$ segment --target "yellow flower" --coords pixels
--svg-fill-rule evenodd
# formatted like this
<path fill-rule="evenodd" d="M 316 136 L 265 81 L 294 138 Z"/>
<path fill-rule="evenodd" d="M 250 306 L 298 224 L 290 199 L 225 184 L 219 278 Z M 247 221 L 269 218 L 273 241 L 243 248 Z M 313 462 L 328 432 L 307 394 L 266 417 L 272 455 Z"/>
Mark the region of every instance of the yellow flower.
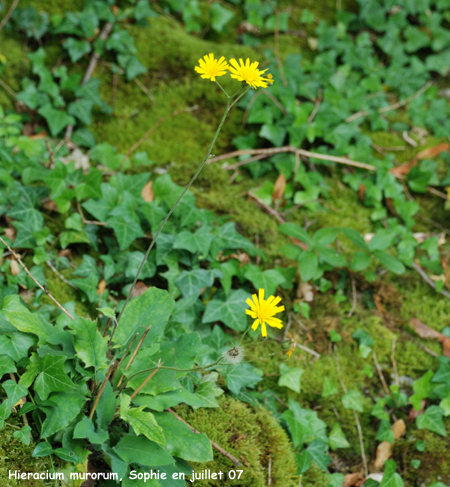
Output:
<path fill-rule="evenodd" d="M 273 83 L 272 75 L 268 74 L 266 78 L 262 76 L 268 69 L 261 71 L 257 69 L 259 63 L 255 61 L 251 65 L 248 57 L 244 65 L 243 59 L 239 59 L 239 65 L 235 59 L 230 59 L 230 64 L 234 67 L 228 67 L 231 74 L 231 77 L 240 81 L 244 81 L 250 85 L 254 88 L 261 87 L 265 88 L 268 86 L 267 83 Z"/>
<path fill-rule="evenodd" d="M 250 315 L 255 320 L 252 326 L 252 330 L 256 330 L 259 324 L 261 323 L 261 330 L 263 338 L 267 336 L 266 324 L 272 327 L 279 328 L 283 327 L 281 320 L 272 316 L 284 310 L 284 306 L 277 307 L 276 305 L 281 301 L 281 297 L 270 296 L 266 301 L 264 298 L 264 289 L 259 289 L 259 302 L 256 294 L 252 295 L 253 301 L 249 298 L 245 302 L 252 308 L 246 310 L 246 314 Z"/>
<path fill-rule="evenodd" d="M 223 56 L 218 60 L 214 58 L 214 54 L 210 53 L 209 55 L 205 55 L 203 58 L 198 61 L 200 66 L 196 66 L 195 71 L 200 74 L 202 79 L 210 79 L 214 82 L 216 77 L 225 75 L 229 66 L 224 57 Z"/>

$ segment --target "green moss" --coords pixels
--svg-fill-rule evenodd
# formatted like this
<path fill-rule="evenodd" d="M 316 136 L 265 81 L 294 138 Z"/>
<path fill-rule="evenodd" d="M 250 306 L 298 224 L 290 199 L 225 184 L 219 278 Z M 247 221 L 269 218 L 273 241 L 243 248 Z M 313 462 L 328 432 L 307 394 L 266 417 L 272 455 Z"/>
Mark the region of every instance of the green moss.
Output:
<path fill-rule="evenodd" d="M 186 406 L 177 407 L 177 412 L 194 427 L 203 433 L 241 461 L 246 466 L 240 480 L 213 481 L 215 480 L 196 481 L 197 485 L 205 487 L 218 485 L 223 486 L 239 485 L 241 487 L 262 487 L 267 485 L 269 458 L 271 462 L 271 485 L 282 487 L 294 487 L 298 485 L 298 480 L 292 447 L 284 431 L 276 420 L 265 409 L 255 409 L 241 402 L 228 397 L 220 397 L 219 402 L 220 407 L 215 409 L 201 408 L 195 411 Z M 226 472 L 237 467 L 229 460 L 214 450 L 214 461 L 205 463 L 190 463 L 197 472 L 207 468 L 214 472 Z"/>

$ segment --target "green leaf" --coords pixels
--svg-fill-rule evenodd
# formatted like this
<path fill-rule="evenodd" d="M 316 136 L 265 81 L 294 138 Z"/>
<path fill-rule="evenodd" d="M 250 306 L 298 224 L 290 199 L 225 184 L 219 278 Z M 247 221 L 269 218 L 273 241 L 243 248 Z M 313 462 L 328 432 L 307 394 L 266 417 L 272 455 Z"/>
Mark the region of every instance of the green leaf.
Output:
<path fill-rule="evenodd" d="M 90 274 L 88 277 L 75 279 L 70 280 L 70 282 L 86 294 L 88 298 L 91 303 L 95 303 L 99 301 L 99 296 L 97 292 L 98 288 L 99 279 L 96 274 Z"/>
<path fill-rule="evenodd" d="M 212 287 L 214 280 L 214 275 L 213 271 L 202 269 L 197 269 L 195 270 L 187 271 L 183 271 L 180 275 L 175 281 L 176 284 L 184 297 L 198 297 L 202 288 L 207 287 Z"/>
<path fill-rule="evenodd" d="M 362 397 L 362 395 L 360 391 L 354 390 L 350 390 L 349 392 L 342 397 L 342 402 L 345 408 L 348 409 L 352 409 L 356 411 L 363 412 L 363 406 L 361 401 Z"/>
<path fill-rule="evenodd" d="M 128 220 L 122 217 L 114 216 L 108 219 L 108 222 L 114 230 L 119 244 L 120 250 L 126 250 L 136 238 L 144 237 L 144 232 L 139 224 L 131 220 Z"/>
<path fill-rule="evenodd" d="M 254 372 L 254 368 L 251 364 L 247 363 L 242 363 L 237 365 L 229 367 L 229 371 L 227 372 L 225 376 L 228 389 L 234 394 L 239 394 L 242 388 L 247 387 L 253 388 L 254 385 L 262 380 L 262 378 Z"/>
<path fill-rule="evenodd" d="M 379 430 L 377 434 L 376 439 L 380 441 L 380 442 L 385 441 L 390 442 L 388 443 L 393 444 L 395 440 L 395 436 L 394 433 L 391 428 L 390 421 L 388 420 L 382 420 L 380 424 Z"/>
<path fill-rule="evenodd" d="M 116 317 L 115 311 L 111 308 L 107 307 L 102 307 L 104 308 L 97 308 L 97 310 L 105 316 L 110 318 L 113 319 Z"/>
<path fill-rule="evenodd" d="M 196 232 L 192 232 L 185 230 L 180 232 L 176 235 L 174 243 L 173 248 L 178 249 L 183 249 L 187 250 L 192 253 L 198 252 L 205 256 L 208 254 L 210 246 L 215 237 L 211 232 L 211 228 L 206 226 L 202 226 L 195 231 Z"/>
<path fill-rule="evenodd" d="M 273 295 L 279 285 L 285 282 L 285 278 L 282 273 L 275 269 L 271 269 L 262 271 L 260 267 L 253 265 L 248 265 L 244 275 L 247 279 L 251 281 L 256 290 L 263 289 L 265 290 L 265 296 L 269 297 Z"/>
<path fill-rule="evenodd" d="M 405 272 L 405 268 L 402 262 L 390 255 L 385 252 L 378 250 L 374 250 L 373 254 L 387 269 L 396 274 L 402 274 Z"/>
<path fill-rule="evenodd" d="M 392 460 L 388 460 L 385 465 L 385 469 L 382 480 L 379 487 L 403 487 L 404 485 L 403 480 L 397 472 L 396 474 L 397 466 L 396 462 Z"/>
<path fill-rule="evenodd" d="M 334 267 L 347 267 L 347 259 L 336 251 L 327 247 L 320 245 L 316 245 L 316 250 L 318 251 L 319 255 L 325 262 Z"/>
<path fill-rule="evenodd" d="M 226 24 L 234 17 L 234 12 L 224 7 L 218 2 L 214 2 L 211 6 L 210 10 L 211 14 L 211 24 L 213 29 L 217 32 L 221 32 Z"/>
<path fill-rule="evenodd" d="M 304 370 L 300 368 L 289 368 L 286 364 L 282 363 L 280 366 L 280 377 L 278 383 L 279 386 L 285 386 L 294 391 L 300 394 L 301 384 L 301 378 L 304 373 Z"/>
<path fill-rule="evenodd" d="M 171 314 L 174 305 L 174 301 L 170 296 L 167 291 L 151 287 L 139 297 L 131 301 L 125 309 L 121 318 L 118 324 L 114 338 L 114 342 L 118 344 L 125 349 L 137 332 L 141 335 L 148 326 L 152 326 L 144 342 L 144 345 L 153 343 L 155 339 L 162 335 L 166 324 Z"/>
<path fill-rule="evenodd" d="M 86 438 L 93 444 L 103 444 L 109 437 L 108 432 L 101 430 L 97 432 L 95 431 L 95 427 L 91 419 L 86 416 L 84 416 L 82 420 L 76 425 L 73 434 L 73 439 L 82 439 Z"/>
<path fill-rule="evenodd" d="M 32 453 L 32 457 L 34 458 L 48 456 L 52 454 L 53 452 L 52 448 L 50 443 L 44 442 L 40 442 L 35 448 Z"/>
<path fill-rule="evenodd" d="M 23 427 L 19 430 L 14 432 L 13 436 L 18 439 L 23 443 L 29 446 L 31 438 L 30 437 L 31 427 L 27 425 Z"/>
<path fill-rule="evenodd" d="M 205 312 L 202 319 L 202 323 L 211 323 L 216 321 L 220 321 L 230 328 L 237 331 L 244 331 L 247 327 L 247 316 L 245 313 L 245 309 L 247 309 L 246 299 L 250 297 L 250 295 L 242 289 L 231 290 L 228 297 L 216 297 L 208 302 Z"/>
<path fill-rule="evenodd" d="M 75 349 L 79 357 L 85 363 L 86 367 L 95 367 L 96 370 L 106 366 L 107 358 L 106 354 L 108 338 L 102 336 L 97 327 L 97 323 L 89 319 L 77 318 L 69 323 L 69 327 L 75 333 L 74 342 Z"/>
<path fill-rule="evenodd" d="M 310 456 L 313 461 L 323 470 L 327 470 L 327 465 L 331 462 L 331 458 L 325 453 L 328 448 L 327 442 L 320 440 L 313 440 L 306 450 Z"/>
<path fill-rule="evenodd" d="M 149 412 L 143 412 L 144 406 L 140 408 L 128 408 L 120 412 L 120 416 L 124 421 L 128 421 L 137 435 L 143 435 L 150 440 L 162 445 L 166 445 L 165 432 L 158 424 L 153 414 Z"/>
<path fill-rule="evenodd" d="M 429 71 L 435 71 L 444 76 L 445 76 L 448 70 L 448 66 L 450 65 L 450 49 L 446 49 L 446 50 L 440 53 L 435 55 L 431 55 L 427 56 L 425 64 Z"/>
<path fill-rule="evenodd" d="M 55 137 L 66 127 L 69 125 L 75 125 L 76 121 L 75 118 L 69 115 L 64 111 L 53 108 L 51 104 L 47 103 L 38 110 L 38 113 L 44 117 L 50 129 L 51 135 Z"/>
<path fill-rule="evenodd" d="M 170 454 L 188 461 L 199 462 L 207 462 L 213 460 L 212 446 L 208 438 L 205 434 L 196 434 L 190 428 L 180 421 L 172 414 L 164 413 L 155 413 L 155 419 L 164 432 L 167 444 L 166 447 Z"/>
<path fill-rule="evenodd" d="M 301 446 L 305 443 L 310 443 L 316 439 L 327 441 L 326 432 L 326 425 L 323 421 L 319 419 L 316 411 L 301 408 L 299 404 L 290 399 L 289 402 L 289 409 L 282 414 L 283 418 L 286 420 L 293 439 L 294 446 Z"/>
<path fill-rule="evenodd" d="M 16 329 L 24 333 L 32 333 L 38 337 L 40 343 L 44 342 L 48 337 L 54 333 L 54 327 L 43 319 L 41 315 L 37 313 L 31 313 L 25 306 L 21 306 L 19 311 L 11 311 L 7 309 L 3 309 L 2 314 Z M 0 346 L 0 354 L 2 352 Z"/>
<path fill-rule="evenodd" d="M 68 113 L 78 118 L 83 124 L 87 125 L 91 125 L 92 121 L 91 113 L 93 106 L 93 101 L 84 99 L 79 99 L 69 104 L 68 109 Z M 94 167 L 90 169 L 95 169 Z"/>
<path fill-rule="evenodd" d="M 164 465 L 173 464 L 175 461 L 171 455 L 164 449 L 154 442 L 142 437 L 124 436 L 113 449 L 119 456 L 124 461 L 128 463 L 136 463 L 151 467 L 156 467 Z"/>
<path fill-rule="evenodd" d="M 440 365 L 438 369 L 432 379 L 432 382 L 443 383 L 450 383 L 450 359 L 444 356 L 442 356 L 438 358 Z"/>
<path fill-rule="evenodd" d="M 9 356 L 7 355 L 0 355 L 0 379 L 7 373 L 12 373 L 17 372 L 17 371 L 14 360 Z M 1 341 L 0 343 L 0 348 L 1 346 Z"/>
<path fill-rule="evenodd" d="M 287 235 L 295 238 L 307 244 L 312 246 L 314 245 L 314 241 L 304 229 L 297 225 L 291 223 L 281 224 L 278 228 L 281 232 Z"/>
<path fill-rule="evenodd" d="M 410 401 L 416 411 L 418 411 L 422 408 L 421 401 L 429 397 L 430 397 L 435 386 L 431 382 L 434 374 L 432 370 L 428 370 L 420 379 L 414 381 L 413 386 L 414 394 L 410 397 Z"/>
<path fill-rule="evenodd" d="M 312 279 L 316 275 L 318 268 L 318 258 L 314 251 L 306 251 L 301 253 L 298 259 L 298 263 L 300 275 L 303 281 L 306 282 Z"/>
<path fill-rule="evenodd" d="M 22 385 L 18 384 L 12 380 L 8 380 L 3 382 L 2 386 L 6 393 L 8 398 L 13 406 L 23 397 L 27 396 L 28 392 L 27 388 Z"/>
<path fill-rule="evenodd" d="M 84 231 L 65 231 L 61 233 L 60 239 L 59 243 L 60 241 L 61 248 L 66 249 L 69 244 L 76 243 L 91 243 L 89 238 Z"/>
<path fill-rule="evenodd" d="M 326 398 L 336 394 L 338 393 L 338 389 L 334 383 L 327 377 L 329 376 L 325 376 L 323 385 L 322 396 Z"/>
<path fill-rule="evenodd" d="M 369 247 L 368 246 L 361 235 L 356 231 L 354 229 L 348 228 L 342 227 L 344 228 L 340 228 L 340 231 L 353 243 L 364 250 L 369 251 Z"/>
<path fill-rule="evenodd" d="M 363 251 L 358 251 L 354 253 L 352 261 L 350 263 L 350 269 L 356 272 L 362 271 L 368 267 L 370 263 L 370 255 L 367 253 Z"/>
<path fill-rule="evenodd" d="M 27 356 L 29 348 L 36 344 L 37 340 L 34 335 L 30 335 L 25 333 L 15 332 L 10 339 L 7 335 L 0 335 L 0 354 L 5 355 L 9 357 L 16 362 L 23 358 Z"/>
<path fill-rule="evenodd" d="M 70 37 L 63 42 L 63 46 L 68 52 L 72 63 L 77 62 L 83 56 L 91 51 L 91 45 L 86 41 L 80 40 Z"/>
<path fill-rule="evenodd" d="M 445 427 L 443 420 L 444 410 L 438 406 L 433 405 L 433 406 L 428 407 L 424 413 L 419 415 L 416 419 L 416 424 L 418 429 L 426 429 L 430 431 L 434 432 L 442 436 L 446 437 L 447 435 Z"/>
<path fill-rule="evenodd" d="M 49 399 L 54 403 L 59 405 L 54 407 L 42 406 L 39 407 L 46 412 L 47 417 L 42 425 L 41 434 L 41 438 L 46 438 L 61 430 L 65 429 L 75 418 L 80 412 L 82 407 L 85 403 L 86 399 L 84 395 L 73 386 L 71 391 L 52 394 Z"/>
<path fill-rule="evenodd" d="M 334 450 L 340 448 L 348 448 L 351 446 L 347 439 L 338 422 L 335 422 L 329 435 L 329 443 L 330 447 Z"/>
<path fill-rule="evenodd" d="M 66 374 L 63 369 L 63 365 L 67 357 L 45 355 L 43 358 L 38 357 L 27 366 L 27 371 L 21 377 L 19 383 L 26 387 L 30 386 L 36 376 L 34 388 L 44 402 L 51 392 L 64 391 L 69 391 L 74 389 L 75 385 Z"/>

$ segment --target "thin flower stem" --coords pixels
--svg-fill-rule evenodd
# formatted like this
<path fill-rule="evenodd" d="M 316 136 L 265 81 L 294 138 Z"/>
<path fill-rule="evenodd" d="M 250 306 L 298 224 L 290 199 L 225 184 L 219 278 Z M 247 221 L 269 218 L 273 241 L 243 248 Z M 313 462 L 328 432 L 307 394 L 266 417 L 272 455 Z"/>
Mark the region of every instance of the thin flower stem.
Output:
<path fill-rule="evenodd" d="M 136 333 L 134 337 L 130 343 L 127 349 L 122 357 L 114 374 L 111 380 L 113 382 L 119 370 L 121 365 L 125 359 L 134 342 L 138 335 L 138 333 Z"/>
<path fill-rule="evenodd" d="M 156 370 L 155 370 L 148 375 L 148 376 L 139 387 L 135 390 L 131 396 L 131 400 L 133 400 L 136 396 L 145 386 L 153 377 L 157 372 L 160 368 L 161 367 L 157 367 Z"/>
<path fill-rule="evenodd" d="M 90 413 L 89 415 L 89 419 L 92 419 L 97 406 L 100 399 L 103 393 L 109 378 L 114 367 L 115 363 L 113 362 L 110 366 L 107 373 L 101 388 L 95 400 Z"/>
<path fill-rule="evenodd" d="M 229 99 L 233 97 L 230 97 L 226 91 L 220 84 L 217 80 L 215 81 L 216 83 L 221 89 L 227 97 Z"/>
<path fill-rule="evenodd" d="M 246 87 L 248 88 L 238 97 L 237 97 L 235 101 L 230 105 L 229 110 L 244 96 L 247 94 L 250 89 L 250 87 Z"/>
<path fill-rule="evenodd" d="M 119 322 L 124 311 L 131 297 L 132 293 L 142 269 L 159 235 L 173 212 L 198 176 L 209 158 L 218 136 L 221 130 L 227 116 L 231 108 L 230 103 L 230 99 L 228 99 L 224 113 L 212 141 L 207 154 L 200 166 L 185 188 L 182 193 L 161 224 L 157 232 L 151 242 L 141 263 L 124 304 L 116 321 Z"/>

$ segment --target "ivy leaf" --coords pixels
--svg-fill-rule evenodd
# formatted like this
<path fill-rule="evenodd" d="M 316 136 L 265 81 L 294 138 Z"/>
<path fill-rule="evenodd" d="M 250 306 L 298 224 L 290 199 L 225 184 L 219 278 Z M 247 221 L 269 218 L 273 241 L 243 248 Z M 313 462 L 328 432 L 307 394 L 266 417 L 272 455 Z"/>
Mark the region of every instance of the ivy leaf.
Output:
<path fill-rule="evenodd" d="M 127 220 L 122 217 L 115 216 L 108 219 L 108 222 L 114 230 L 119 244 L 120 250 L 126 250 L 136 238 L 144 237 L 144 232 L 139 224 L 131 220 Z"/>
<path fill-rule="evenodd" d="M 261 288 L 265 290 L 265 296 L 270 296 L 274 294 L 276 290 L 279 285 L 285 282 L 285 278 L 283 274 L 275 269 L 271 269 L 262 271 L 260 267 L 253 265 L 248 265 L 244 275 L 247 279 L 251 281 L 256 290 Z"/>
<path fill-rule="evenodd" d="M 312 410 L 303 408 L 296 402 L 290 399 L 289 402 L 289 410 L 285 411 L 282 415 L 287 422 L 295 446 L 301 446 L 305 443 L 310 443 L 316 439 L 327 441 L 326 432 L 326 424 L 318 418 L 317 412 Z"/>
<path fill-rule="evenodd" d="M 63 42 L 63 46 L 68 52 L 72 63 L 77 62 L 83 56 L 91 51 L 91 46 L 87 41 L 79 40 L 74 38 L 70 37 Z"/>
<path fill-rule="evenodd" d="M 347 439 L 338 422 L 335 422 L 329 434 L 329 443 L 330 447 L 334 450 L 340 448 L 348 448 L 351 446 Z"/>
<path fill-rule="evenodd" d="M 32 457 L 35 458 L 47 456 L 51 455 L 53 452 L 53 450 L 50 443 L 44 442 L 40 442 L 35 448 L 32 453 Z"/>
<path fill-rule="evenodd" d="M 231 290 L 228 297 L 214 297 L 214 300 L 209 301 L 202 319 L 202 323 L 211 323 L 216 321 L 220 321 L 230 328 L 237 331 L 244 331 L 247 326 L 247 318 L 244 310 L 247 309 L 246 299 L 250 297 L 248 293 L 241 289 L 238 290 Z"/>
<path fill-rule="evenodd" d="M 151 287 L 138 298 L 131 301 L 125 309 L 121 318 L 118 324 L 114 338 L 114 342 L 125 348 L 128 346 L 129 342 L 138 331 L 140 337 L 148 326 L 152 326 L 143 344 L 150 344 L 163 333 L 166 324 L 171 314 L 174 305 L 174 301 L 170 296 L 167 291 L 159 289 L 155 287 Z"/>
<path fill-rule="evenodd" d="M 97 327 L 97 323 L 88 319 L 84 319 L 79 317 L 69 323 L 69 327 L 75 333 L 74 342 L 75 349 L 79 357 L 85 363 L 86 367 L 95 367 L 96 370 L 106 366 L 107 358 L 106 354 L 108 338 L 102 336 Z"/>
<path fill-rule="evenodd" d="M 59 110 L 54 108 L 49 102 L 41 107 L 37 112 L 44 117 L 50 129 L 51 135 L 55 137 L 66 127 L 69 125 L 75 125 L 76 121 L 75 118 L 69 115 L 64 111 Z"/>
<path fill-rule="evenodd" d="M 109 437 L 107 431 L 103 431 L 101 430 L 97 432 L 95 431 L 95 427 L 91 419 L 86 416 L 84 416 L 82 420 L 76 425 L 73 434 L 73 439 L 82 439 L 87 438 L 91 443 L 96 444 L 103 444 Z"/>
<path fill-rule="evenodd" d="M 438 406 L 433 405 L 426 409 L 424 413 L 419 415 L 416 419 L 416 424 L 419 429 L 427 429 L 440 435 L 446 437 L 447 435 L 445 427 L 443 420 L 444 410 Z"/>
<path fill-rule="evenodd" d="M 421 378 L 413 382 L 413 386 L 414 394 L 410 397 L 410 401 L 416 411 L 419 411 L 421 408 L 421 400 L 429 398 L 434 388 L 434 386 L 431 381 L 434 375 L 432 370 L 428 370 Z"/>
<path fill-rule="evenodd" d="M 385 469 L 382 480 L 379 487 L 403 487 L 404 485 L 403 481 L 399 474 L 396 472 L 397 468 L 396 462 L 392 460 L 388 460 L 385 465 Z"/>
<path fill-rule="evenodd" d="M 221 32 L 226 24 L 234 17 L 234 12 L 224 7 L 218 2 L 214 2 L 211 6 L 210 10 L 211 14 L 211 25 L 213 29 L 217 32 Z"/>
<path fill-rule="evenodd" d="M 196 434 L 187 426 L 176 418 L 173 414 L 163 412 L 161 413 L 155 413 L 155 417 L 156 421 L 162 429 L 167 442 L 166 447 L 170 454 L 188 461 L 201 462 L 213 461 L 213 456 L 211 443 L 205 434 Z"/>
<path fill-rule="evenodd" d="M 5 355 L 9 357 L 16 362 L 23 358 L 27 356 L 29 348 L 36 344 L 37 340 L 35 336 L 25 333 L 16 332 L 10 337 L 6 335 L 0 335 L 0 354 Z"/>
<path fill-rule="evenodd" d="M 39 338 L 39 342 L 43 344 L 48 337 L 54 333 L 54 327 L 43 319 L 41 315 L 37 313 L 31 313 L 25 306 L 21 306 L 20 311 L 11 311 L 4 308 L 2 313 L 15 328 L 20 331 L 26 333 L 31 333 L 35 335 Z M 1 347 L 0 352 L 1 354 Z"/>
<path fill-rule="evenodd" d="M 322 440 L 316 439 L 308 446 L 306 450 L 310 456 L 313 461 L 323 470 L 327 470 L 327 465 L 331 462 L 331 458 L 325 453 L 328 449 L 327 442 Z"/>
<path fill-rule="evenodd" d="M 432 379 L 432 382 L 443 383 L 450 383 L 450 359 L 444 356 L 442 356 L 438 358 L 440 365 L 438 369 Z"/>
<path fill-rule="evenodd" d="M 180 275 L 175 281 L 183 296 L 188 298 L 191 297 L 198 297 L 202 288 L 207 287 L 212 287 L 214 280 L 214 272 L 209 270 L 201 269 L 194 270 L 188 271 L 183 271 Z"/>
<path fill-rule="evenodd" d="M 362 395 L 360 391 L 354 390 L 350 390 L 349 392 L 342 397 L 342 402 L 345 408 L 348 409 L 352 409 L 356 411 L 363 412 L 363 407 L 361 399 L 362 399 Z"/>
<path fill-rule="evenodd" d="M 294 391 L 300 394 L 301 384 L 301 378 L 304 372 L 304 370 L 300 368 L 291 368 L 285 364 L 283 362 L 280 366 L 280 373 L 281 375 L 278 382 L 278 386 L 285 386 Z"/>
<path fill-rule="evenodd" d="M 27 366 L 27 371 L 21 377 L 19 384 L 29 387 L 36 376 L 34 388 L 44 402 L 51 392 L 68 391 L 75 389 L 75 385 L 66 374 L 63 369 L 63 365 L 66 360 L 64 356 L 56 356 L 46 355 L 42 358 L 38 357 Z"/>
<path fill-rule="evenodd" d="M 26 425 L 27 426 L 23 426 L 20 430 L 14 432 L 13 436 L 18 439 L 23 443 L 29 446 L 31 438 L 30 437 L 31 427 Z"/>
<path fill-rule="evenodd" d="M 338 393 L 338 389 L 334 383 L 332 383 L 328 376 L 325 376 L 323 385 L 322 396 L 326 398 L 336 394 Z"/>
<path fill-rule="evenodd" d="M 68 113 L 78 118 L 82 123 L 86 125 L 90 125 L 92 121 L 91 114 L 92 108 L 94 104 L 92 100 L 83 99 L 79 99 L 69 104 L 68 109 Z"/>
<path fill-rule="evenodd" d="M 14 360 L 9 356 L 7 355 L 0 355 L 0 378 L 7 373 L 12 373 L 17 372 L 17 371 Z M 1 346 L 1 341 L 0 343 L 0 348 Z"/>
<path fill-rule="evenodd" d="M 380 442 L 385 441 L 390 442 L 388 443 L 393 444 L 395 440 L 395 436 L 394 433 L 391 428 L 390 421 L 388 420 L 382 420 L 380 424 L 379 430 L 377 434 L 376 439 L 380 441 Z"/>
<path fill-rule="evenodd" d="M 6 393 L 9 400 L 12 405 L 15 405 L 20 399 L 28 394 L 27 388 L 20 384 L 18 384 L 12 380 L 8 380 L 3 382 L 2 386 Z"/>
<path fill-rule="evenodd" d="M 48 415 L 42 425 L 41 434 L 41 438 L 46 438 L 61 430 L 66 428 L 75 418 L 80 412 L 82 407 L 85 403 L 86 398 L 81 392 L 77 390 L 75 385 L 72 385 L 72 390 L 51 395 L 49 399 L 59 405 L 54 407 L 44 406 L 39 406 Z"/>
<path fill-rule="evenodd" d="M 164 465 L 173 464 L 175 461 L 171 455 L 164 449 L 154 442 L 142 437 L 124 436 L 113 449 L 119 456 L 124 461 L 128 463 L 139 463 L 139 464 L 151 467 L 158 467 Z"/>
<path fill-rule="evenodd" d="M 234 394 L 239 394 L 242 388 L 247 387 L 253 388 L 254 385 L 262 380 L 262 378 L 254 372 L 255 368 L 251 364 L 247 363 L 242 363 L 235 366 L 232 366 L 230 371 L 226 373 L 225 377 L 228 389 Z"/>
<path fill-rule="evenodd" d="M 145 254 L 136 250 L 135 252 L 130 252 L 125 272 L 126 278 L 133 278 L 135 277 L 144 258 Z M 153 277 L 156 273 L 156 267 L 151 259 L 154 254 L 151 254 L 146 260 L 138 277 L 142 280 Z"/>
<path fill-rule="evenodd" d="M 186 230 L 182 231 L 176 235 L 174 243 L 173 248 L 178 249 L 183 249 L 187 250 L 192 253 L 200 252 L 203 256 L 207 255 L 211 244 L 215 237 L 211 232 L 211 228 L 206 226 L 202 226 L 193 233 Z"/>
<path fill-rule="evenodd" d="M 73 279 L 70 282 L 85 293 L 92 304 L 98 302 L 99 296 L 97 292 L 98 288 L 99 279 L 97 275 L 92 274 L 85 278 Z"/>

